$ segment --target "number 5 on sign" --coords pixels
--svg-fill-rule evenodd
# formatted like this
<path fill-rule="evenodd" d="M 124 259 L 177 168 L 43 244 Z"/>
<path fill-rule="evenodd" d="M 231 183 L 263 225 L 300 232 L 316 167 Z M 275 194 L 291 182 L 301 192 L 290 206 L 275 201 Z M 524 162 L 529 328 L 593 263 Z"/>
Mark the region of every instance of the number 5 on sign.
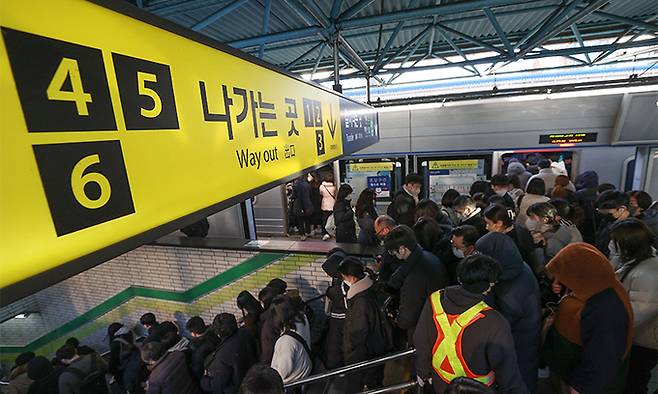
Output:
<path fill-rule="evenodd" d="M 162 102 L 159 96 L 156 91 L 150 88 L 146 87 L 145 82 L 157 82 L 157 76 L 154 74 L 142 72 L 137 72 L 138 84 L 138 92 L 140 95 L 147 96 L 151 98 L 153 102 L 153 108 L 149 109 L 141 108 L 140 106 L 140 114 L 145 117 L 150 118 L 155 118 L 161 114 L 162 108 Z"/>
<path fill-rule="evenodd" d="M 94 164 L 100 163 L 100 159 L 98 154 L 94 154 L 85 157 L 78 161 L 74 167 L 71 174 L 71 185 L 72 191 L 77 201 L 86 208 L 91 209 L 96 209 L 102 207 L 110 200 L 111 194 L 111 188 L 109 180 L 102 174 L 97 172 L 83 173 L 87 168 Z M 95 199 L 89 198 L 85 190 L 85 186 L 92 182 L 97 184 L 100 189 L 100 196 Z"/>
<path fill-rule="evenodd" d="M 66 101 L 71 101 L 75 103 L 78 114 L 79 116 L 89 116 L 88 103 L 92 102 L 91 94 L 84 92 L 78 64 L 77 60 L 69 58 L 62 58 L 60 63 L 47 89 L 47 96 L 49 100 Z M 62 90 L 67 78 L 70 80 L 71 90 L 69 91 Z"/>

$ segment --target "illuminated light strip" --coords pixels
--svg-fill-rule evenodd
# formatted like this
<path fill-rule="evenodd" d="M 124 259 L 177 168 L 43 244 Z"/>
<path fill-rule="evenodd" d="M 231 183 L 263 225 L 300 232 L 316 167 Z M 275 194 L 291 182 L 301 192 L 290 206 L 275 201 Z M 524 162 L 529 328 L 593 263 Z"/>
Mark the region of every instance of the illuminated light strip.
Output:
<path fill-rule="evenodd" d="M 535 101 L 598 96 L 632 93 L 654 92 L 658 92 L 658 85 L 649 85 L 645 86 L 641 86 L 603 89 L 571 92 L 563 92 L 547 94 L 538 94 L 508 97 L 488 98 L 450 102 L 438 102 L 382 107 L 376 108 L 377 113 L 430 109 L 435 108 L 464 106 L 487 103 L 501 103 L 514 102 Z"/>

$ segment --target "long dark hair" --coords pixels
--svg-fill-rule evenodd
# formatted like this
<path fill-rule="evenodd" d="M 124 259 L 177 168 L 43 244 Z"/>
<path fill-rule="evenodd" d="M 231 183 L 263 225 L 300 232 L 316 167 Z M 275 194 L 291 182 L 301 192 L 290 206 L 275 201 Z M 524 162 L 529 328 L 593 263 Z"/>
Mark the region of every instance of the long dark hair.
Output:
<path fill-rule="evenodd" d="M 655 236 L 646 224 L 642 221 L 635 218 L 629 218 L 612 224 L 610 231 L 610 238 L 616 245 L 620 253 L 623 262 L 634 260 L 637 265 L 653 255 L 653 251 L 652 246 L 655 240 Z"/>
<path fill-rule="evenodd" d="M 242 311 L 252 315 L 259 316 L 263 312 L 263 308 L 258 300 L 248 291 L 244 290 L 238 294 L 236 301 L 237 305 Z"/>
<path fill-rule="evenodd" d="M 420 217 L 413 227 L 414 232 L 416 236 L 418 244 L 420 245 L 422 249 L 429 252 L 433 252 L 436 248 L 437 245 L 441 240 L 444 234 L 443 231 L 437 221 L 433 218 L 424 216 L 426 217 Z"/>
<path fill-rule="evenodd" d="M 291 330 L 296 330 L 296 323 L 304 322 L 304 314 L 286 295 L 280 295 L 275 297 L 271 304 L 271 307 L 273 311 L 273 322 L 275 327 L 280 331 Z"/>
<path fill-rule="evenodd" d="M 357 200 L 355 208 L 355 212 L 357 216 L 361 218 L 364 213 L 370 213 L 371 215 L 375 212 L 374 205 L 374 201 L 376 194 L 372 189 L 364 189 L 360 194 Z M 376 216 L 371 219 L 376 219 Z"/>
<path fill-rule="evenodd" d="M 349 194 L 353 191 L 352 187 L 348 184 L 342 184 L 340 187 L 336 197 L 336 201 L 344 201 Z"/>

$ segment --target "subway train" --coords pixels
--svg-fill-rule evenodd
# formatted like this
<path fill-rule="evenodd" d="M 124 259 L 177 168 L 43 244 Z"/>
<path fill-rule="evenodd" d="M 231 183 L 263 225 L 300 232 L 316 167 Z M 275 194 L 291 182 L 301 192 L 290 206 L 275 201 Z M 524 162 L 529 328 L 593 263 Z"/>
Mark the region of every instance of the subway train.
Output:
<path fill-rule="evenodd" d="M 451 187 L 465 194 L 474 180 L 487 180 L 493 175 L 506 172 L 510 159 L 533 163 L 543 157 L 563 164 L 571 179 L 585 171 L 598 172 L 600 183 L 610 183 L 621 190 L 644 190 L 654 197 L 658 195 L 658 126 L 655 114 L 658 93 L 638 91 L 628 88 L 584 92 L 483 99 L 470 101 L 378 108 L 380 132 L 380 142 L 318 171 L 333 172 L 334 178 L 353 187 L 355 197 L 367 186 L 377 191 L 377 208 L 384 212 L 393 192 L 399 188 L 406 173 L 418 172 L 424 179 L 421 196 L 440 201 L 441 193 Z M 286 234 L 286 196 L 285 185 L 253 197 L 253 212 L 259 236 L 282 236 Z M 214 231 L 227 228 L 225 221 L 229 211 L 211 219 Z"/>

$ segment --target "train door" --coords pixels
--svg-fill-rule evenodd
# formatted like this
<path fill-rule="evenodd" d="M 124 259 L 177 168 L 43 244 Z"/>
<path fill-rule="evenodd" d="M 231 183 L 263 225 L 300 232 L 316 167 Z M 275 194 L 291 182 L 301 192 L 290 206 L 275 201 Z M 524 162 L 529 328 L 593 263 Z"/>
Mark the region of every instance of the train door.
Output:
<path fill-rule="evenodd" d="M 545 159 L 549 159 L 554 162 L 559 163 L 559 166 L 563 166 L 570 177 L 576 177 L 574 172 L 577 168 L 577 160 L 578 156 L 576 151 L 560 149 L 551 149 L 547 150 L 526 150 L 502 151 L 494 153 L 494 174 L 506 174 L 509 164 L 513 161 L 517 161 L 522 163 L 528 167 L 537 165 L 540 160 Z"/>

